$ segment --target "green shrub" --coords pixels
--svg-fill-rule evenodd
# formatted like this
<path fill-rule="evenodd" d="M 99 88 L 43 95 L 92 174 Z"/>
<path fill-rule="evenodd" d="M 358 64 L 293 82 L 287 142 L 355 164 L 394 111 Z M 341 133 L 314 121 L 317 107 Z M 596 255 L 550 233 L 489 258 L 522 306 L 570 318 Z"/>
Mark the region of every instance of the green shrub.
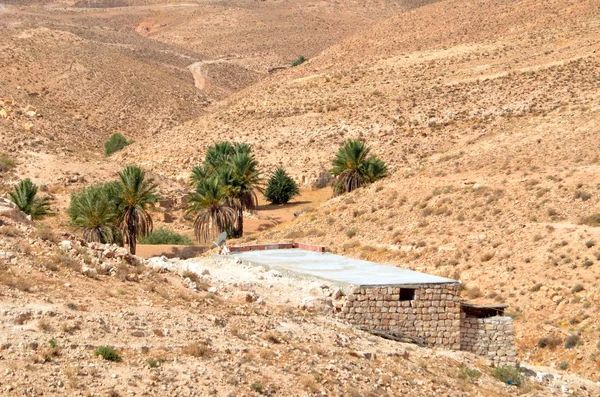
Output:
<path fill-rule="evenodd" d="M 142 244 L 167 245 L 193 245 L 192 240 L 187 236 L 173 232 L 172 230 L 164 228 L 160 228 L 153 231 L 144 237 L 140 238 L 138 243 Z"/>
<path fill-rule="evenodd" d="M 116 350 L 108 346 L 100 346 L 94 351 L 94 355 L 95 357 L 99 356 L 103 357 L 103 359 L 110 361 L 116 362 L 120 362 L 122 360 L 121 358 L 116 351 Z"/>
<path fill-rule="evenodd" d="M 569 363 L 565 361 L 563 361 L 558 364 L 558 368 L 562 370 L 567 370 L 569 367 Z"/>
<path fill-rule="evenodd" d="M 121 133 L 116 133 L 111 135 L 105 143 L 105 156 L 109 156 L 114 153 L 121 150 L 127 146 L 133 143 L 133 141 L 128 141 Z"/>
<path fill-rule="evenodd" d="M 502 382 L 510 385 L 521 386 L 523 382 L 523 377 L 518 368 L 513 366 L 503 366 L 501 367 L 495 368 L 492 374 L 493 377 Z"/>
<path fill-rule="evenodd" d="M 258 393 L 262 393 L 264 389 L 264 388 L 262 384 L 257 382 L 258 383 L 255 383 L 251 384 L 250 388 L 254 391 Z"/>
<path fill-rule="evenodd" d="M 472 369 L 466 366 L 462 365 L 461 364 L 460 371 L 461 377 L 471 379 L 469 380 L 474 381 L 477 379 L 481 376 L 481 372 L 476 369 Z"/>
<path fill-rule="evenodd" d="M 356 235 L 356 231 L 354 229 L 350 229 L 346 231 L 346 234 L 348 238 L 351 238 L 355 236 Z"/>
<path fill-rule="evenodd" d="M 149 367 L 152 368 L 156 368 L 160 366 L 160 364 L 164 363 L 166 360 L 165 358 L 161 357 L 157 358 L 159 359 L 151 358 L 150 357 L 147 361 Z"/>
<path fill-rule="evenodd" d="M 298 66 L 307 61 L 309 60 L 303 56 L 299 56 L 292 64 L 292 67 L 294 67 Z"/>
<path fill-rule="evenodd" d="M 299 189 L 296 183 L 286 172 L 282 167 L 278 167 L 270 178 L 264 195 L 266 200 L 274 204 L 287 204 L 291 198 L 299 194 Z"/>

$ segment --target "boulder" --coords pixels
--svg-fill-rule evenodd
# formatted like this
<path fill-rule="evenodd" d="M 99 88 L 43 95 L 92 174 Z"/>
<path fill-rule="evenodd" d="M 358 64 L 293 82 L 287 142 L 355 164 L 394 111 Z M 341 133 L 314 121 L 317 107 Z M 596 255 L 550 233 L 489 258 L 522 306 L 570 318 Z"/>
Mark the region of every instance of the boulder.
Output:
<path fill-rule="evenodd" d="M 30 225 L 33 223 L 30 215 L 28 215 L 19 210 L 19 208 L 11 201 L 7 199 L 0 197 L 0 217 L 4 217 L 12 220 L 16 222 L 25 224 Z"/>
<path fill-rule="evenodd" d="M 231 299 L 233 302 L 241 304 L 250 303 L 254 301 L 254 297 L 252 293 L 244 291 L 239 291 L 235 293 L 234 293 Z"/>
<path fill-rule="evenodd" d="M 301 303 L 300 308 L 308 311 L 323 314 L 329 314 L 333 312 L 333 300 L 329 297 L 308 297 L 303 299 Z"/>

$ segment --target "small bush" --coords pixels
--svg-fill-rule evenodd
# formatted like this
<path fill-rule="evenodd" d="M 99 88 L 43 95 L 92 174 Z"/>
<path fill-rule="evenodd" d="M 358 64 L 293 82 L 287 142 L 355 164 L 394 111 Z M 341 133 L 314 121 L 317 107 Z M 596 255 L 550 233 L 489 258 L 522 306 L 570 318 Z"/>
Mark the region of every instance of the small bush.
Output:
<path fill-rule="evenodd" d="M 43 223 L 40 223 L 36 225 L 36 227 L 35 236 L 40 239 L 46 241 L 54 243 L 58 243 L 58 239 L 57 237 L 49 226 Z"/>
<path fill-rule="evenodd" d="M 293 67 L 294 67 L 298 66 L 307 61 L 309 60 L 303 56 L 299 56 L 291 65 Z"/>
<path fill-rule="evenodd" d="M 574 198 L 577 199 L 581 199 L 582 201 L 586 201 L 590 199 L 592 196 L 591 194 L 585 191 L 581 190 L 577 190 L 574 195 Z"/>
<path fill-rule="evenodd" d="M 352 238 L 356 235 L 356 231 L 354 229 L 350 229 L 346 231 L 346 235 L 348 238 Z"/>
<path fill-rule="evenodd" d="M 128 141 L 121 133 L 116 133 L 111 135 L 109 139 L 105 143 L 105 156 L 109 156 L 114 153 L 121 150 L 127 146 L 133 143 L 133 141 Z"/>
<path fill-rule="evenodd" d="M 278 167 L 270 178 L 264 195 L 266 200 L 274 204 L 287 204 L 292 197 L 299 195 L 299 189 L 296 183 L 286 172 L 282 167 Z"/>
<path fill-rule="evenodd" d="M 100 346 L 94 351 L 94 355 L 95 357 L 100 356 L 104 359 L 108 361 L 119 362 L 122 360 L 116 350 L 108 346 Z"/>
<path fill-rule="evenodd" d="M 202 342 L 195 342 L 183 347 L 182 352 L 187 355 L 195 357 L 204 357 L 208 356 L 211 352 L 210 348 L 206 343 Z"/>
<path fill-rule="evenodd" d="M 11 170 L 16 167 L 16 162 L 11 158 L 5 154 L 1 154 L 0 157 L 0 173 L 6 172 Z"/>
<path fill-rule="evenodd" d="M 153 231 L 147 235 L 139 239 L 139 243 L 142 244 L 167 245 L 193 245 L 192 241 L 189 237 L 172 231 L 172 230 L 165 228 L 160 228 Z"/>
<path fill-rule="evenodd" d="M 149 367 L 152 368 L 156 368 L 166 361 L 166 359 L 162 357 L 157 358 L 159 359 L 151 358 L 150 357 L 147 361 Z"/>
<path fill-rule="evenodd" d="M 0 230 L 0 235 L 2 235 L 8 237 L 17 237 L 22 235 L 23 233 L 18 228 L 11 226 L 3 226 Z"/>
<path fill-rule="evenodd" d="M 475 286 L 475 287 L 470 288 L 467 290 L 467 294 L 470 299 L 475 299 L 480 297 L 484 295 L 483 294 L 480 289 L 480 288 Z"/>
<path fill-rule="evenodd" d="M 585 224 L 591 226 L 600 226 L 600 213 L 596 213 L 582 218 L 579 223 Z"/>
<path fill-rule="evenodd" d="M 563 361 L 558 364 L 558 368 L 562 370 L 567 370 L 569 367 L 569 363 L 565 361 Z"/>
<path fill-rule="evenodd" d="M 521 386 L 523 382 L 523 377 L 518 368 L 513 366 L 505 366 L 501 367 L 495 368 L 492 374 L 493 377 L 502 382 L 507 384 L 517 386 Z"/>
<path fill-rule="evenodd" d="M 577 293 L 583 291 L 584 289 L 583 285 L 579 284 L 576 284 L 572 287 L 571 292 L 573 293 Z"/>
<path fill-rule="evenodd" d="M 549 337 L 543 337 L 538 341 L 537 346 L 540 348 L 548 348 L 553 349 L 557 347 L 561 344 L 561 340 L 557 337 L 556 336 L 553 336 Z"/>
<path fill-rule="evenodd" d="M 252 390 L 258 393 L 262 393 L 264 390 L 264 388 L 262 384 L 258 382 L 254 383 L 252 383 L 250 387 L 251 389 Z"/>
<path fill-rule="evenodd" d="M 565 340 L 564 345 L 566 349 L 570 349 L 578 345 L 582 344 L 581 339 L 578 335 L 573 334 L 568 336 Z"/>
<path fill-rule="evenodd" d="M 460 371 L 460 376 L 464 378 L 468 378 L 469 380 L 474 381 L 480 377 L 481 376 L 481 372 L 476 369 L 472 369 L 466 366 L 462 365 L 461 364 Z"/>

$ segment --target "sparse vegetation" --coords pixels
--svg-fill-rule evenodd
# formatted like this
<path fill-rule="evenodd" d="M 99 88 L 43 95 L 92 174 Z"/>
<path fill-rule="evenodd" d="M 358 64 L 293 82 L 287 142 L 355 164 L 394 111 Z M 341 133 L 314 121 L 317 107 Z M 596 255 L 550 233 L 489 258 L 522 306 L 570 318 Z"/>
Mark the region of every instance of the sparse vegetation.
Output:
<path fill-rule="evenodd" d="M 122 359 L 119 355 L 116 350 L 108 346 L 100 346 L 96 348 L 94 352 L 94 356 L 100 356 L 105 360 L 109 361 L 118 362 L 122 361 Z"/>
<path fill-rule="evenodd" d="M 282 167 L 278 167 L 270 178 L 267 185 L 264 195 L 267 200 L 273 204 L 287 204 L 292 197 L 299 195 L 299 190 L 296 183 L 286 172 Z"/>
<path fill-rule="evenodd" d="M 557 347 L 561 344 L 561 339 L 556 336 L 552 336 L 550 337 L 544 337 L 540 338 L 537 344 L 538 348 L 548 348 L 553 349 Z"/>
<path fill-rule="evenodd" d="M 262 384 L 263 383 L 257 382 L 253 383 L 252 383 L 250 387 L 251 389 L 252 390 L 258 393 L 262 393 L 264 390 L 264 388 Z"/>
<path fill-rule="evenodd" d="M 0 154 L 0 173 L 8 172 L 16 167 L 16 163 L 14 159 L 5 154 Z"/>
<path fill-rule="evenodd" d="M 126 137 L 119 133 L 113 133 L 105 143 L 104 148 L 105 146 L 105 156 L 109 156 L 116 152 L 121 150 L 133 143 L 133 141 L 129 141 Z"/>
<path fill-rule="evenodd" d="M 565 339 L 564 345 L 566 349 L 571 349 L 576 346 L 582 344 L 580 336 L 573 334 L 569 335 Z"/>
<path fill-rule="evenodd" d="M 493 369 L 492 376 L 502 382 L 511 385 L 517 386 L 521 386 L 524 380 L 522 375 L 517 367 L 511 366 L 504 366 Z"/>
<path fill-rule="evenodd" d="M 182 348 L 182 353 L 188 355 L 199 358 L 208 356 L 211 352 L 211 351 L 207 343 L 203 342 L 195 342 L 187 345 Z"/>
<path fill-rule="evenodd" d="M 294 62 L 292 62 L 291 66 L 294 67 L 301 65 L 302 64 L 309 60 L 303 56 L 299 56 Z"/>
<path fill-rule="evenodd" d="M 166 361 L 166 359 L 162 357 L 160 357 L 156 359 L 154 358 L 149 358 L 147 361 L 148 366 L 151 368 L 156 368 Z"/>
<path fill-rule="evenodd" d="M 600 226 L 600 213 L 597 213 L 584 217 L 580 220 L 580 223 L 585 224 L 591 226 Z"/>
<path fill-rule="evenodd" d="M 562 370 L 567 370 L 569 367 L 569 363 L 565 361 L 563 361 L 559 363 L 557 367 Z"/>
<path fill-rule="evenodd" d="M 461 365 L 459 369 L 459 376 L 463 378 L 469 379 L 471 382 L 475 381 L 481 376 L 481 372 L 476 369 L 472 369 L 464 365 Z"/>
<path fill-rule="evenodd" d="M 176 233 L 169 229 L 165 228 L 160 228 L 151 232 L 147 235 L 139 239 L 139 244 L 154 244 L 159 245 L 163 244 L 170 245 L 193 245 L 192 240 L 188 237 L 184 235 Z"/>

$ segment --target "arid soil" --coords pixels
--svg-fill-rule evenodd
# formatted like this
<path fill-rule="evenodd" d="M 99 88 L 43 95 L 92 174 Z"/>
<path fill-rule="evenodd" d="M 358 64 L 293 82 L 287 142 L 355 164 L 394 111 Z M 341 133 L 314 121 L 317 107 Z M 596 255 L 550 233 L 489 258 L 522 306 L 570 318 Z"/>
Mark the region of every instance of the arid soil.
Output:
<path fill-rule="evenodd" d="M 529 0 L 361 1 L 87 1 L 8 1 L 0 5 L 0 154 L 14 161 L 14 168 L 0 169 L 0 195 L 8 191 L 19 179 L 30 177 L 50 196 L 57 215 L 31 226 L 0 217 L 0 395 L 417 395 L 595 395 L 600 379 L 600 218 L 598 137 L 600 121 L 600 1 Z M 188 258 L 157 263 L 137 259 L 107 258 L 102 251 L 78 246 L 66 214 L 70 193 L 94 182 L 110 180 L 125 164 L 143 165 L 158 182 L 161 195 L 176 204 L 158 206 L 151 212 L 156 224 L 192 236 L 191 220 L 182 214 L 190 169 L 202 161 L 206 147 L 221 139 L 251 143 L 265 175 L 281 165 L 303 186 L 303 194 L 286 207 L 262 205 L 245 219 L 246 235 L 236 243 L 303 241 L 325 245 L 330 251 L 462 280 L 463 299 L 483 303 L 506 303 L 515 323 L 519 359 L 524 364 L 562 377 L 541 383 L 530 377 L 521 389 L 499 383 L 477 357 L 464 353 L 429 350 L 379 339 L 302 306 L 304 297 L 327 297 L 323 288 L 213 259 L 204 242 L 191 248 L 140 246 L 140 257 L 166 254 Z M 348 138 L 362 138 L 389 166 L 389 178 L 335 199 L 325 185 L 335 150 Z M 136 142 L 120 152 L 105 158 L 102 143 L 117 131 Z M 123 360 L 115 364 L 94 357 L 94 349 L 104 344 L 116 347 Z M 193 290 L 182 271 L 190 264 L 209 273 L 199 275 Z M 310 59 L 298 67 L 289 66 L 301 55 Z M 71 240 L 75 247 L 64 249 L 62 240 Z M 578 341 L 567 349 L 566 338 Z M 481 371 L 478 378 L 464 368 Z"/>

